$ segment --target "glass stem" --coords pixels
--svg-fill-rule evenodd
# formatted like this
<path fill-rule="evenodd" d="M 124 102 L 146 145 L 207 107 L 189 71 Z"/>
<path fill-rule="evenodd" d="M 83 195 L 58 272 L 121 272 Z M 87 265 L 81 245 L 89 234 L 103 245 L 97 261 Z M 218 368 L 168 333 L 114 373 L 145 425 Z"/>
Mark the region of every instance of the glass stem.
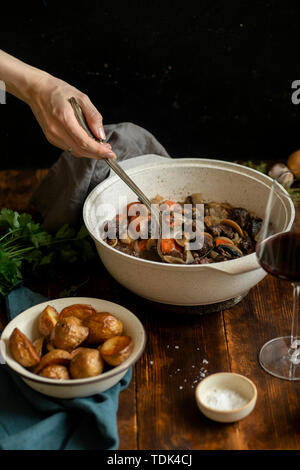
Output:
<path fill-rule="evenodd" d="M 300 307 L 300 283 L 293 283 L 293 317 L 292 321 L 291 340 L 291 349 L 295 351 L 296 351 L 298 347 L 300 344 L 299 337 L 299 333 L 298 329 L 299 325 Z"/>

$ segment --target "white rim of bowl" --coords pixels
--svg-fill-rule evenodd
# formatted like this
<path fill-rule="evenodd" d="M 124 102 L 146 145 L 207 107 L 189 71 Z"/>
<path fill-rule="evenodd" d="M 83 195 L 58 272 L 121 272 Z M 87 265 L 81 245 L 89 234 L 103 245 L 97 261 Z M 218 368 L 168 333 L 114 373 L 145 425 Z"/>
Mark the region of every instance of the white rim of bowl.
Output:
<path fill-rule="evenodd" d="M 72 386 L 90 384 L 97 382 L 100 382 L 106 379 L 109 379 L 126 371 L 131 366 L 139 360 L 143 353 L 147 342 L 147 337 L 145 329 L 142 323 L 137 316 L 132 313 L 132 312 L 121 305 L 120 306 L 129 312 L 138 322 L 140 325 L 142 333 L 143 331 L 142 342 L 136 356 L 133 358 L 130 357 L 123 363 L 99 375 L 80 379 L 70 379 L 64 380 L 46 378 L 33 373 L 25 368 L 14 359 L 7 356 L 5 347 L 1 345 L 5 343 L 2 339 L 2 335 L 13 320 L 6 325 L 0 336 L 0 350 L 2 350 L 2 356 L 5 361 L 5 365 L 17 375 L 22 377 L 23 379 L 36 382 L 42 384 L 53 386 Z M 25 374 L 19 371 L 14 368 L 14 363 L 15 363 L 27 372 Z M 49 302 L 54 302 L 62 299 L 50 299 Z M 101 301 L 105 299 L 93 299 Z M 27 309 L 20 313 L 25 313 L 28 309 Z M 91 300 L 94 298 L 85 298 Z M 48 301 L 40 303 L 42 304 Z M 38 304 L 32 307 L 38 306 Z"/>
<path fill-rule="evenodd" d="M 196 398 L 201 404 L 205 409 L 222 414 L 228 414 L 243 410 L 245 409 L 257 399 L 257 388 L 253 381 L 241 374 L 230 372 L 218 372 L 220 373 L 215 373 L 210 375 L 201 381 L 197 386 L 195 392 Z M 237 376 L 248 382 L 251 386 L 254 392 L 254 395 L 246 404 L 239 408 L 235 408 L 231 410 L 221 410 L 207 406 L 208 405 L 204 404 L 200 397 L 199 390 L 204 382 L 214 376 L 220 375 L 227 374 L 232 376 L 233 375 Z M 236 391 L 233 388 L 232 391 Z"/>

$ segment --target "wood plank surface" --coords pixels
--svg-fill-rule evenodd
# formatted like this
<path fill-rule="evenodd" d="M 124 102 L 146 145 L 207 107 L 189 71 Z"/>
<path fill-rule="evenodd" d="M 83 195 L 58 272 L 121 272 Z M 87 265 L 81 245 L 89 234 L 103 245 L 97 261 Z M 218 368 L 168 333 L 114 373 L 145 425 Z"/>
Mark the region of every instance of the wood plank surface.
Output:
<path fill-rule="evenodd" d="M 144 354 L 135 366 L 131 385 L 120 394 L 118 421 L 120 440 L 120 449 L 276 449 L 300 449 L 300 393 L 300 382 L 290 382 L 277 379 L 263 371 L 258 362 L 258 351 L 267 340 L 277 336 L 288 335 L 290 331 L 292 292 L 290 285 L 269 276 L 251 290 L 241 302 L 232 308 L 221 312 L 203 315 L 175 313 L 166 307 L 157 305 L 135 296 L 117 283 L 107 272 L 99 260 L 94 270 L 85 274 L 86 280 L 76 295 L 103 298 L 123 305 L 139 317 L 145 326 L 148 341 Z M 221 371 L 233 371 L 247 376 L 256 383 L 258 391 L 257 405 L 251 415 L 238 423 L 222 424 L 208 420 L 199 412 L 194 397 L 195 387 L 204 376 Z M 29 171 L 0 171 L 0 207 L 7 207 L 21 211 L 26 210 L 35 211 L 27 205 L 30 194 L 48 170 L 33 170 Z M 45 284 L 42 280 L 36 284 L 27 286 L 52 299 L 61 296 L 62 290 L 74 283 L 75 273 L 70 272 L 61 280 Z M 0 326 L 6 322 L 3 302 L 0 309 Z"/>

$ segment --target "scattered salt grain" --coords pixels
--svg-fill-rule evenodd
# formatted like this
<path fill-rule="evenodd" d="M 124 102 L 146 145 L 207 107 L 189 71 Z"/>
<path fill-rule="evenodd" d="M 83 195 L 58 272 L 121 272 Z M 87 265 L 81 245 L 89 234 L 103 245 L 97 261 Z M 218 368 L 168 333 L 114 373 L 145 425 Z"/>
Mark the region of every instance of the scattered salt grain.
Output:
<path fill-rule="evenodd" d="M 205 364 L 208 364 L 208 360 L 207 359 L 203 359 L 203 361 L 201 361 Z"/>
<path fill-rule="evenodd" d="M 175 349 L 179 349 L 179 346 L 177 345 L 174 346 Z"/>
<path fill-rule="evenodd" d="M 236 392 L 229 389 L 214 388 L 207 391 L 205 395 L 203 396 L 202 400 L 205 405 L 209 407 L 217 410 L 228 411 L 240 408 L 246 405 L 248 402 L 245 398 Z"/>
<path fill-rule="evenodd" d="M 153 365 L 155 363 L 152 361 L 150 361 L 150 365 Z"/>
<path fill-rule="evenodd" d="M 183 388 L 183 386 L 179 386 L 179 389 L 182 390 Z"/>
<path fill-rule="evenodd" d="M 192 365 L 192 368 L 195 368 L 195 365 Z"/>

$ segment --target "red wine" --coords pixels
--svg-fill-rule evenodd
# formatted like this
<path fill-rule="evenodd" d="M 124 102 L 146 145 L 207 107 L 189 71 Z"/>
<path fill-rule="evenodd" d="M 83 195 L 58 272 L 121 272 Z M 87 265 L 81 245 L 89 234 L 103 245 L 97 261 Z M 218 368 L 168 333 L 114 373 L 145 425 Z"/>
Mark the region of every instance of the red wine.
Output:
<path fill-rule="evenodd" d="M 258 259 L 263 269 L 269 273 L 281 279 L 288 280 L 292 282 L 300 282 L 300 231 L 291 231 L 272 236 L 259 244 L 257 248 L 257 253 Z"/>

